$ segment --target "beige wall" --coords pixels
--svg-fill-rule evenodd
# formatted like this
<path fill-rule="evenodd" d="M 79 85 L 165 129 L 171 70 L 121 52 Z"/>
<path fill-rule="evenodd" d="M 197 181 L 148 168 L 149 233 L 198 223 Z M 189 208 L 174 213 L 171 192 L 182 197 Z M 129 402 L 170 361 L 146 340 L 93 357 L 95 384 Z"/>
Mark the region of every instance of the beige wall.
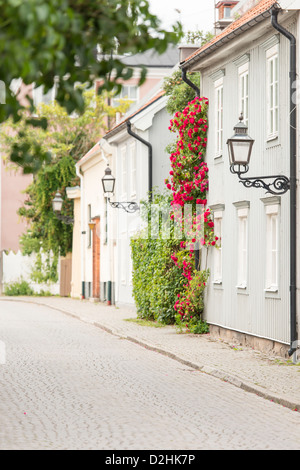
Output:
<path fill-rule="evenodd" d="M 74 201 L 74 222 L 73 231 L 72 254 L 72 268 L 71 291 L 71 298 L 81 298 L 81 219 L 80 196 L 80 188 L 73 188 L 67 191 L 68 197 Z"/>

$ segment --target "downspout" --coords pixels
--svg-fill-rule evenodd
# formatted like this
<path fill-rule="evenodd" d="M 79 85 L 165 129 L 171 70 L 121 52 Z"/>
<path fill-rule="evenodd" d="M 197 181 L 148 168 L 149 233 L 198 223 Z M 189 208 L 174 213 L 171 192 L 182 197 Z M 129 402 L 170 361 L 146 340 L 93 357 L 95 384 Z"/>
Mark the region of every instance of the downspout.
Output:
<path fill-rule="evenodd" d="M 129 135 L 130 135 L 141 142 L 148 147 L 148 179 L 149 197 L 149 201 L 152 201 L 153 177 L 152 173 L 153 171 L 153 162 L 152 164 L 153 156 L 152 145 L 148 142 L 132 131 L 131 127 L 131 123 L 128 119 L 127 122 L 127 131 Z"/>
<path fill-rule="evenodd" d="M 290 42 L 290 348 L 288 352 L 289 356 L 291 356 L 297 351 L 297 329 L 296 296 L 296 282 L 297 278 L 296 255 L 296 237 L 297 233 L 296 228 L 296 219 L 297 215 L 296 206 L 296 143 L 296 105 L 293 101 L 293 87 L 295 86 L 296 76 L 296 40 L 293 35 L 279 24 L 277 20 L 279 11 L 278 9 L 272 9 L 271 23 L 274 28 L 287 38 Z"/>
<path fill-rule="evenodd" d="M 82 170 L 76 166 L 76 174 L 80 179 L 80 192 L 81 196 L 80 200 L 81 210 L 81 248 L 82 252 L 81 267 L 81 299 L 85 299 L 85 237 L 82 236 L 85 235 L 84 226 L 84 182 Z"/>
<path fill-rule="evenodd" d="M 111 242 L 111 238 L 110 234 L 106 230 L 108 241 L 109 263 L 108 276 L 109 280 L 107 282 L 107 305 L 111 306 L 112 302 L 112 278 L 111 259 L 113 259 L 113 252 Z M 111 226 L 110 222 L 111 222 L 108 199 L 106 198 L 105 197 L 106 203 L 106 209 L 105 207 L 106 215 L 106 223 L 108 228 L 109 231 Z M 108 165 L 109 163 L 108 158 L 106 158 L 104 151 L 101 145 L 101 141 L 100 140 L 99 145 L 101 150 L 101 154 L 102 158 L 106 163 Z M 100 208 L 100 214 L 101 212 L 101 206 Z"/>
<path fill-rule="evenodd" d="M 187 78 L 187 73 L 186 69 L 183 68 L 182 71 L 182 80 L 186 83 L 192 88 L 193 88 L 196 94 L 196 97 L 200 97 L 200 90 L 192 81 Z"/>

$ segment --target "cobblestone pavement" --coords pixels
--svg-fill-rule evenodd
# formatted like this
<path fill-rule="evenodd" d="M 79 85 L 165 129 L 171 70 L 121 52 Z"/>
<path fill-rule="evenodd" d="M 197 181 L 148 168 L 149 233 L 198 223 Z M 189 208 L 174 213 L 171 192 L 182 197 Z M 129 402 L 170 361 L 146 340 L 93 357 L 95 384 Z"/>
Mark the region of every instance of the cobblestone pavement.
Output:
<path fill-rule="evenodd" d="M 11 300 L 45 305 L 59 310 L 83 321 L 105 329 L 118 337 L 122 337 L 162 353 L 194 368 L 199 369 L 208 374 L 230 382 L 239 387 L 279 403 L 291 409 L 300 409 L 300 365 L 294 365 L 290 362 L 275 357 L 271 357 L 254 350 L 236 345 L 228 345 L 224 341 L 212 339 L 209 335 L 198 336 L 198 335 L 179 334 L 174 327 L 157 328 L 141 326 L 126 319 L 136 319 L 136 313 L 126 308 L 118 308 L 101 303 L 95 303 L 68 298 L 52 297 L 38 297 L 30 298 L 12 298 Z M 1 299 L 11 299 L 5 297 L 0 299 L 0 313 L 2 304 Z"/>
<path fill-rule="evenodd" d="M 147 331 L 172 336 L 174 341 L 181 339 L 194 347 L 196 343 L 187 335 L 176 335 L 172 329 L 159 329 L 139 327 L 129 322 L 123 322 L 131 333 L 140 331 L 140 345 L 114 329 L 113 334 L 96 327 L 96 319 L 88 316 L 96 312 L 98 306 L 85 302 L 65 302 L 74 318 L 38 303 L 8 302 L 0 301 L 0 340 L 6 345 L 6 362 L 0 366 L 0 450 L 77 449 L 133 450 L 220 449 L 300 449 L 300 414 L 196 369 L 193 364 L 185 363 L 141 346 L 146 339 L 141 338 L 145 334 L 150 348 L 150 342 Z M 81 306 L 81 315 L 86 314 L 84 321 L 77 321 L 73 305 Z M 120 317 L 120 312 L 112 308 L 109 313 Z"/>

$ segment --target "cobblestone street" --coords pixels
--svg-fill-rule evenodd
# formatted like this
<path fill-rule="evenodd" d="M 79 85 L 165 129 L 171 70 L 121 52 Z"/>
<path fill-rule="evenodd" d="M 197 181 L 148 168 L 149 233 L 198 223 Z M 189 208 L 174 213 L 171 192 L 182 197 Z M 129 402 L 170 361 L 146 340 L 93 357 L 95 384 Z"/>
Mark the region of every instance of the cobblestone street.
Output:
<path fill-rule="evenodd" d="M 300 414 L 235 387 L 155 352 L 101 330 L 93 325 L 85 323 L 43 306 L 12 302 L 0 302 L 0 339 L 6 346 L 6 362 L 0 366 L 1 399 L 0 404 L 1 423 L 0 430 L 0 450 L 61 450 L 82 449 L 129 450 L 154 449 L 158 450 L 179 449 L 300 449 Z"/>

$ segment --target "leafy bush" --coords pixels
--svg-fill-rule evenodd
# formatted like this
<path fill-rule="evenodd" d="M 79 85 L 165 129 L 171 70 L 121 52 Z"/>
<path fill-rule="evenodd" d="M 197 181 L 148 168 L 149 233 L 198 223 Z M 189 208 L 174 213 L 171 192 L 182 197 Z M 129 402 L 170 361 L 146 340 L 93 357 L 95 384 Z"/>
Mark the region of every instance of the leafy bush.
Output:
<path fill-rule="evenodd" d="M 175 321 L 175 314 L 174 305 L 178 294 L 182 289 L 184 278 L 182 277 L 181 270 L 172 262 L 171 255 L 179 249 L 179 242 L 172 237 L 173 229 L 173 224 L 170 224 L 170 237 L 164 239 L 164 233 L 160 224 L 160 230 L 154 233 L 152 228 L 152 232 L 149 234 L 146 229 L 141 232 L 131 239 L 131 244 L 133 264 L 133 295 L 136 303 L 138 315 L 140 318 L 157 321 L 164 324 L 173 324 Z M 150 217 L 151 209 L 153 214 L 153 208 L 159 208 L 162 210 L 169 208 L 170 199 L 162 195 L 155 194 L 153 201 L 155 206 L 145 203 L 143 204 L 144 210 L 144 218 Z M 168 218 L 167 223 L 171 223 Z"/>
<path fill-rule="evenodd" d="M 208 325 L 201 319 L 204 308 L 204 291 L 209 274 L 208 270 L 199 271 L 195 269 L 195 250 L 202 246 L 215 246 L 218 239 L 214 234 L 212 215 L 207 207 L 208 169 L 205 159 L 208 126 L 207 115 L 208 99 L 194 96 L 194 91 L 183 82 L 179 70 L 165 80 L 164 89 L 169 98 L 166 108 L 168 112 L 176 115 L 170 122 L 169 130 L 177 135 L 176 142 L 169 145 L 167 151 L 171 153 L 170 160 L 171 166 L 170 177 L 164 181 L 169 192 L 157 199 L 169 209 L 169 222 L 182 225 L 182 211 L 177 208 L 183 208 L 187 204 L 192 205 L 191 218 L 184 221 L 185 233 L 180 241 L 172 237 L 175 228 L 166 239 L 162 234 L 162 224 L 155 236 L 144 231 L 131 241 L 133 264 L 133 292 L 139 317 L 146 319 L 151 319 L 166 323 L 175 323 L 180 330 L 184 329 L 195 334 L 203 334 L 209 331 Z M 199 80 L 199 74 L 189 76 L 196 84 Z M 146 204 L 148 223 L 152 207 Z M 200 204 L 203 209 L 203 214 L 197 214 Z M 158 202 L 155 196 L 153 202 Z"/>
<path fill-rule="evenodd" d="M 131 240 L 131 244 L 133 260 L 133 294 L 136 304 L 139 318 L 154 320 L 166 324 L 172 324 L 175 320 L 175 313 L 174 306 L 178 293 L 181 291 L 184 280 L 179 269 L 174 264 L 171 259 L 171 255 L 176 247 L 173 240 L 153 239 L 145 239 L 142 232 L 139 236 Z"/>
<path fill-rule="evenodd" d="M 178 298 L 175 305 L 176 315 L 176 323 L 180 330 L 184 328 L 188 331 L 195 334 L 209 333 L 209 328 L 206 322 L 202 320 L 202 315 L 204 308 L 204 292 L 209 275 L 209 270 L 204 270 L 200 271 L 194 270 L 192 278 L 186 285 L 186 290 L 182 293 L 178 294 Z"/>
<path fill-rule="evenodd" d="M 133 265 L 133 294 L 137 309 L 138 317 L 147 320 L 153 320 L 163 324 L 175 324 L 181 331 L 184 329 L 195 334 L 208 333 L 208 325 L 201 320 L 204 307 L 203 295 L 209 274 L 208 270 L 198 271 L 194 269 L 195 263 L 194 255 L 185 247 L 185 243 L 174 237 L 174 222 L 169 218 L 158 217 L 157 210 L 162 214 L 169 214 L 170 198 L 169 194 L 154 194 L 153 204 L 142 203 L 143 210 L 142 215 L 144 220 L 148 220 L 148 227 L 131 239 L 131 245 Z M 186 271 L 182 267 L 183 262 L 193 275 L 191 279 L 187 279 Z M 160 220 L 158 225 L 153 224 L 153 220 Z M 189 258 L 189 268 L 185 262 Z M 165 229 L 169 230 L 168 237 Z"/>
<path fill-rule="evenodd" d="M 34 291 L 33 290 L 30 286 L 27 281 L 23 280 L 20 280 L 22 281 L 12 283 L 5 286 L 4 293 L 5 295 L 10 296 L 30 296 L 34 295 Z"/>
<path fill-rule="evenodd" d="M 176 70 L 172 75 L 165 78 L 164 81 L 164 90 L 166 94 L 169 98 L 166 107 L 167 112 L 173 116 L 177 111 L 182 111 L 189 101 L 193 99 L 195 95 L 195 91 L 188 85 L 182 80 L 181 74 L 181 70 Z M 199 87 L 200 83 L 200 76 L 199 71 L 195 73 L 188 73 L 187 78 L 192 81 L 195 85 Z"/>

